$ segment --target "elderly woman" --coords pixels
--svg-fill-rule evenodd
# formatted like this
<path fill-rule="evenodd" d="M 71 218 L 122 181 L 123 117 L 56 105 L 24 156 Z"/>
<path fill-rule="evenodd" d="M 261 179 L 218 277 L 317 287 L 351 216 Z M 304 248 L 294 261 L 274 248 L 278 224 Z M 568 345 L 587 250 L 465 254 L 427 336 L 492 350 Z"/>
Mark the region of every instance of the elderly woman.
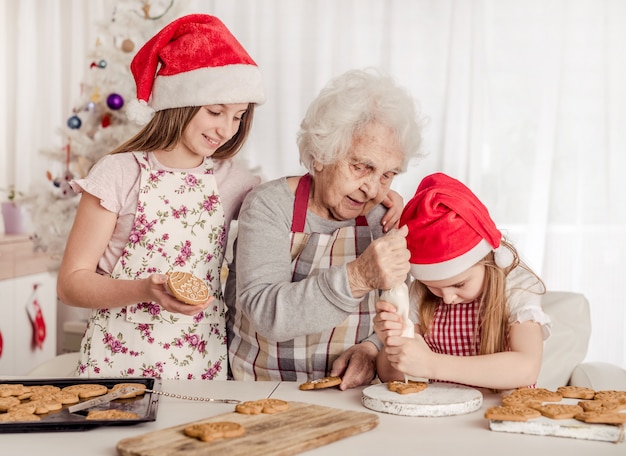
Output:
<path fill-rule="evenodd" d="M 227 319 L 230 366 L 234 380 L 272 380 L 307 381 L 331 375 L 342 377 L 341 390 L 370 383 L 375 376 L 375 359 L 381 345 L 374 332 L 372 321 L 379 289 L 390 288 L 406 279 L 409 267 L 405 228 L 383 235 L 382 219 L 387 209 L 382 204 L 396 175 L 405 171 L 409 160 L 418 155 L 421 138 L 421 124 L 412 98 L 388 77 L 372 70 L 352 70 L 331 81 L 311 104 L 302 123 L 298 138 L 300 160 L 309 172 L 303 176 L 285 177 L 259 185 L 245 199 L 239 216 L 237 241 L 226 287 Z"/>

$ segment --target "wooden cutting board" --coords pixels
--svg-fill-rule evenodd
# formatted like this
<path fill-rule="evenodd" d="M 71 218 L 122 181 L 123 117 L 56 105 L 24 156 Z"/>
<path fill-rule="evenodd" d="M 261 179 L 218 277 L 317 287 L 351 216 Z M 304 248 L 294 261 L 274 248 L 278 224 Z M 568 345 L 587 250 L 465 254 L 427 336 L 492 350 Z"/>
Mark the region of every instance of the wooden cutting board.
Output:
<path fill-rule="evenodd" d="M 375 413 L 350 411 L 298 402 L 290 402 L 289 410 L 273 414 L 246 415 L 232 412 L 118 441 L 116 449 L 121 456 L 183 455 L 190 456 L 220 454 L 253 456 L 258 455 L 292 455 L 328 444 L 335 441 L 373 429 L 380 421 Z M 240 423 L 245 429 L 245 434 L 239 437 L 206 442 L 185 436 L 183 430 L 187 425 L 215 421 L 230 421 Z"/>

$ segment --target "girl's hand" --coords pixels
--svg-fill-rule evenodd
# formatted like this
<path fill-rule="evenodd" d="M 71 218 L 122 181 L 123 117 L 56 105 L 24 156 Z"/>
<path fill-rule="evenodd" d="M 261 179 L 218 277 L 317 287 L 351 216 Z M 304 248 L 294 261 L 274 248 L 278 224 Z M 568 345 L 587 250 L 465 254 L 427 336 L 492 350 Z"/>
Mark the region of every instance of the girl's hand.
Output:
<path fill-rule="evenodd" d="M 214 299 L 211 295 L 205 303 L 198 305 L 190 305 L 178 300 L 172 295 L 166 292 L 165 284 L 167 283 L 167 275 L 163 274 L 153 274 L 145 280 L 148 287 L 148 293 L 152 298 L 151 300 L 161 305 L 166 310 L 173 313 L 178 313 L 190 316 L 196 315 L 200 312 L 205 310 Z"/>
<path fill-rule="evenodd" d="M 416 334 L 413 339 L 397 336 L 392 336 L 388 337 L 384 350 L 391 367 L 397 370 L 413 377 L 432 378 L 431 366 L 433 365 L 433 358 L 434 354 L 428 346 L 421 335 Z"/>
<path fill-rule="evenodd" d="M 396 311 L 396 307 L 392 304 L 385 301 L 378 301 L 375 306 L 376 310 L 376 314 L 373 320 L 374 330 L 380 341 L 385 345 L 388 337 L 393 336 L 399 336 L 402 334 L 403 326 L 403 321 L 400 315 Z"/>
<path fill-rule="evenodd" d="M 394 228 L 397 228 L 400 217 L 404 207 L 404 204 L 402 196 L 394 190 L 390 189 L 382 203 L 388 209 L 381 221 L 383 228 L 383 232 L 387 232 Z"/>

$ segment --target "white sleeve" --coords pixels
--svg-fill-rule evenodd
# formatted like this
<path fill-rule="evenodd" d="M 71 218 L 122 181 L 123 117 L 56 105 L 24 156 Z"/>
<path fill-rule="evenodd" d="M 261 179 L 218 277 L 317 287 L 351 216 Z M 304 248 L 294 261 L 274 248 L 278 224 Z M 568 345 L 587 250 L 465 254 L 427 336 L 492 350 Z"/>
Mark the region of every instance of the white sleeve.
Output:
<path fill-rule="evenodd" d="M 538 323 L 542 326 L 543 339 L 545 340 L 549 337 L 551 330 L 551 321 L 548 315 L 543 311 L 542 304 L 542 296 L 543 287 L 536 277 L 526 270 L 520 267 L 518 267 L 510 273 L 507 279 L 507 304 L 509 311 L 509 325 L 517 322 L 522 323 L 528 321 L 533 321 Z"/>

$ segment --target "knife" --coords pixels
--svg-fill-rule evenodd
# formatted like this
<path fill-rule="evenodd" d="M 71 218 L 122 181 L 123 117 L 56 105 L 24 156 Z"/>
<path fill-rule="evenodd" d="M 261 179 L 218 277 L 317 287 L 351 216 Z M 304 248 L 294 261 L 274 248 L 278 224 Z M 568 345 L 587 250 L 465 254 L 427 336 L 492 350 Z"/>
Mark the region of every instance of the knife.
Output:
<path fill-rule="evenodd" d="M 131 393 L 135 391 L 139 391 L 139 388 L 132 386 L 127 386 L 119 389 L 113 392 L 102 395 L 92 399 L 81 402 L 72 406 L 68 407 L 68 411 L 72 413 L 93 407 L 111 402 L 111 401 Z"/>

